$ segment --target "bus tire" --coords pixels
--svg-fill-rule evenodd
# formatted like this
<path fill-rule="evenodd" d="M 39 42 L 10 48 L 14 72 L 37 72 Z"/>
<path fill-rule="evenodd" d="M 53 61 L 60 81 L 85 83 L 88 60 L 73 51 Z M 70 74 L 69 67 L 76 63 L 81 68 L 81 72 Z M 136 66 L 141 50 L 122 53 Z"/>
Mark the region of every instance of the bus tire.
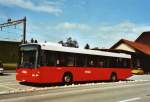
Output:
<path fill-rule="evenodd" d="M 116 82 L 117 80 L 117 74 L 116 73 L 112 73 L 110 79 L 111 82 Z"/>
<path fill-rule="evenodd" d="M 68 85 L 72 84 L 73 80 L 73 77 L 71 73 L 65 73 L 63 77 L 63 83 L 67 85 Z"/>

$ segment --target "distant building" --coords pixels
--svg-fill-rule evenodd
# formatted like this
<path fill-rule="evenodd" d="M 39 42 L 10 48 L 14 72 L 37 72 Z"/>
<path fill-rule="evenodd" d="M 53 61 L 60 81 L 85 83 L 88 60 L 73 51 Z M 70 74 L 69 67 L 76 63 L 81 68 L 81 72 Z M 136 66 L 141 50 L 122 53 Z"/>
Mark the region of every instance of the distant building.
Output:
<path fill-rule="evenodd" d="M 5 63 L 16 63 L 18 59 L 18 46 L 22 43 L 20 42 L 5 41 L 0 41 L 0 60 Z"/>
<path fill-rule="evenodd" d="M 135 68 L 141 68 L 143 69 L 145 73 L 150 73 L 150 31 L 146 32 L 143 32 L 135 41 L 131 41 L 124 39 L 122 39 L 116 43 L 109 49 L 102 49 L 96 48 L 98 47 L 91 49 L 94 50 L 98 50 L 111 52 L 122 53 L 130 54 L 132 58 L 132 67 Z"/>
<path fill-rule="evenodd" d="M 146 73 L 150 72 L 150 32 L 143 32 L 135 41 L 131 41 L 123 39 L 122 39 L 112 46 L 109 50 L 110 51 L 121 52 L 128 53 L 132 55 L 133 67 L 139 67 L 143 69 Z"/>

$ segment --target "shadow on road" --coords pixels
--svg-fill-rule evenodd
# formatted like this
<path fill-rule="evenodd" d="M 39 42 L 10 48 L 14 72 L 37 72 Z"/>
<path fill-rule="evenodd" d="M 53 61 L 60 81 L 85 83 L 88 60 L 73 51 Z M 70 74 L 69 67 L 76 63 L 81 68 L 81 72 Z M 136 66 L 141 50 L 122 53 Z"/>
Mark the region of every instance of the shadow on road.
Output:
<path fill-rule="evenodd" d="M 59 86 L 63 86 L 66 84 L 62 83 L 43 83 L 45 84 L 36 83 L 22 82 L 18 82 L 22 85 L 36 87 L 50 87 Z M 76 82 L 72 83 L 75 85 L 84 84 L 96 83 L 94 84 L 99 83 L 113 83 L 109 81 L 85 81 L 87 82 L 83 81 L 85 82 Z M 124 81 L 128 81 L 126 80 L 121 80 Z M 70 85 L 72 84 L 67 84 Z"/>
<path fill-rule="evenodd" d="M 43 83 L 45 84 L 35 83 L 23 82 L 18 82 L 22 85 L 30 86 L 39 87 L 48 87 L 59 86 L 63 86 L 65 84 L 59 83 L 52 83 L 54 84 L 50 83 Z"/>
<path fill-rule="evenodd" d="M 6 73 L 2 73 L 4 74 L 0 74 L 0 76 L 10 76 L 12 74 Z"/>

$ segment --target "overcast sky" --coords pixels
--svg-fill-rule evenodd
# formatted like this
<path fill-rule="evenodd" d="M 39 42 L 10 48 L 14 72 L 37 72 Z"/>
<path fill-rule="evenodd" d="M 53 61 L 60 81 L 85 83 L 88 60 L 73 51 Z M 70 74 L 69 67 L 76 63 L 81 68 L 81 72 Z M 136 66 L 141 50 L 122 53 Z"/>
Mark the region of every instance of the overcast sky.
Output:
<path fill-rule="evenodd" d="M 27 39 L 31 39 L 32 37 L 36 39 L 40 42 L 48 41 L 49 42 L 57 42 L 61 40 L 65 40 L 67 37 L 71 37 L 79 42 L 79 46 L 82 47 L 88 42 L 92 47 L 98 47 L 102 48 L 103 47 L 108 48 L 110 47 L 119 40 L 123 38 L 123 39 L 134 40 L 144 31 L 150 30 L 150 14 L 149 12 L 150 8 L 149 3 L 150 5 L 150 0 L 0 0 L 0 23 L 6 22 L 8 18 L 17 19 L 22 19 L 25 15 L 27 18 Z M 22 40 L 22 25 L 16 27 L 12 27 L 6 28 L 0 31 L 0 36 L 1 34 L 0 40 Z"/>

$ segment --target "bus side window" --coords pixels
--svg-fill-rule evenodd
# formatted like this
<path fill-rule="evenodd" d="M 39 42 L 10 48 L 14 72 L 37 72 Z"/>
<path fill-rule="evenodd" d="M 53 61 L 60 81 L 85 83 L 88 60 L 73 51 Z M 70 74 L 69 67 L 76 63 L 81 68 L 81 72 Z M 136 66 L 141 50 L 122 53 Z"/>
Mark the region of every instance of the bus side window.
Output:
<path fill-rule="evenodd" d="M 56 65 L 59 65 L 60 64 L 60 60 L 58 58 L 56 61 Z"/>
<path fill-rule="evenodd" d="M 119 63 L 118 67 L 124 67 L 124 60 L 122 58 L 118 58 L 119 60 L 118 65 Z"/>
<path fill-rule="evenodd" d="M 46 58 L 46 53 L 47 52 L 43 51 L 41 53 L 41 66 L 46 66 L 47 65 Z"/>
<path fill-rule="evenodd" d="M 57 66 L 62 66 L 63 67 L 67 66 L 67 62 L 68 64 L 67 59 L 67 54 L 63 52 L 57 52 L 56 60 L 57 58 L 56 63 Z"/>
<path fill-rule="evenodd" d="M 56 56 L 54 52 L 49 51 L 47 55 L 47 59 L 46 57 L 47 61 L 47 65 L 50 66 L 55 66 L 55 64 Z"/>
<path fill-rule="evenodd" d="M 104 67 L 104 62 L 103 61 L 99 61 L 98 63 L 98 67 Z"/>
<path fill-rule="evenodd" d="M 97 67 L 97 59 L 96 61 L 97 57 L 95 56 L 89 55 L 88 58 L 88 66 L 91 67 Z"/>
<path fill-rule="evenodd" d="M 111 61 L 109 57 L 105 57 L 107 58 L 104 58 L 104 67 L 107 68 L 111 67 Z"/>
<path fill-rule="evenodd" d="M 126 68 L 129 66 L 126 64 L 128 64 L 126 59 L 124 59 L 123 62 L 123 67 Z"/>
<path fill-rule="evenodd" d="M 74 66 L 74 55 L 72 54 L 66 54 L 66 66 Z"/>
<path fill-rule="evenodd" d="M 90 66 L 94 66 L 94 61 L 92 60 L 90 60 L 89 64 L 90 62 Z"/>
<path fill-rule="evenodd" d="M 123 62 L 123 67 L 125 68 L 129 68 L 130 66 L 130 60 L 126 59 L 124 59 Z"/>
<path fill-rule="evenodd" d="M 113 57 L 110 57 L 109 62 L 110 60 L 110 67 L 112 68 L 116 68 L 117 66 L 117 59 Z"/>
<path fill-rule="evenodd" d="M 78 54 L 75 56 L 75 66 L 79 67 L 83 67 L 87 66 L 86 63 L 87 65 L 87 60 L 86 55 Z"/>
<path fill-rule="evenodd" d="M 92 66 L 93 62 L 90 55 L 88 55 L 87 60 L 87 66 L 90 67 Z"/>
<path fill-rule="evenodd" d="M 100 55 L 97 59 L 97 67 L 102 68 L 104 67 L 105 61 L 103 57 L 101 56 Z"/>

